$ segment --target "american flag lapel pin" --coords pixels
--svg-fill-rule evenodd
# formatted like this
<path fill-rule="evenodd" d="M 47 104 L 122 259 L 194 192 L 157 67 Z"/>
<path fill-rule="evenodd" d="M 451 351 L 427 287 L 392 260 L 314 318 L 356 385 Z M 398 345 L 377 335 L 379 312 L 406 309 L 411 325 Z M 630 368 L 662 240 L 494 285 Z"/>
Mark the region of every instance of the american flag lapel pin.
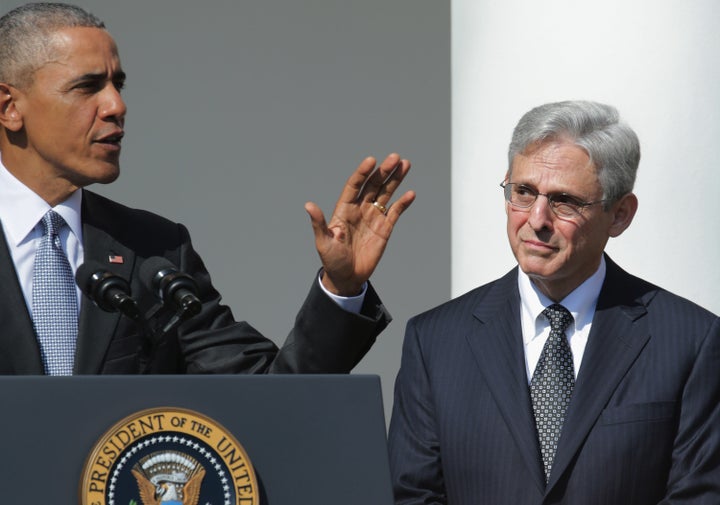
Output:
<path fill-rule="evenodd" d="M 124 260 L 123 256 L 114 254 L 109 254 L 108 259 L 109 263 L 114 264 L 123 264 Z"/>

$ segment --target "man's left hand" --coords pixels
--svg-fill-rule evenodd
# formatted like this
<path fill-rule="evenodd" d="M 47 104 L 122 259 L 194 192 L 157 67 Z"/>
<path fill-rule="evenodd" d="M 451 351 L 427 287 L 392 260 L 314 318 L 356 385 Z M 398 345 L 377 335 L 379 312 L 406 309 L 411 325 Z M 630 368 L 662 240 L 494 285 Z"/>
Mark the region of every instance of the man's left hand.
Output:
<path fill-rule="evenodd" d="M 380 261 L 395 224 L 401 215 L 414 201 L 415 193 L 409 190 L 391 204 L 390 199 L 410 169 L 410 162 L 392 153 L 376 168 L 376 158 L 369 157 L 362 161 L 345 185 L 328 224 L 321 209 L 313 202 L 306 203 L 305 208 L 310 217 L 315 237 L 315 243 L 323 265 L 322 282 L 326 289 L 340 296 L 353 296 L 358 295 Z"/>

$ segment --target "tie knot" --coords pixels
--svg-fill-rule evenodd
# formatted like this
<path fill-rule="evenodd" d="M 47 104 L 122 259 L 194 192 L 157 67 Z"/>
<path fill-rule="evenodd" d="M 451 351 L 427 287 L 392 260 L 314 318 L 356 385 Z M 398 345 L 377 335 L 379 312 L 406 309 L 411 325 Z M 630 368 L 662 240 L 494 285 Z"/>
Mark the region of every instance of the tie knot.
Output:
<path fill-rule="evenodd" d="M 551 330 L 564 333 L 573 318 L 569 311 L 563 306 L 559 304 L 554 304 L 547 307 L 542 313 L 546 317 L 550 324 Z"/>
<path fill-rule="evenodd" d="M 66 223 L 62 216 L 54 211 L 50 209 L 43 217 L 41 221 L 44 229 L 44 235 L 56 235 L 59 231 Z"/>

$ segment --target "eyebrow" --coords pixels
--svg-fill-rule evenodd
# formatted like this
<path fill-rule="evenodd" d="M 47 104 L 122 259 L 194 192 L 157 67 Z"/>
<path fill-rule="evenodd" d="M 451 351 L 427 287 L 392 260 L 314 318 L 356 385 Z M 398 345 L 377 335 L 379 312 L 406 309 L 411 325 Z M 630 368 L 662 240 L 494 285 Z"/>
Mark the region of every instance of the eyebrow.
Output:
<path fill-rule="evenodd" d="M 86 73 L 70 80 L 68 83 L 71 86 L 82 82 L 89 81 L 101 81 L 107 78 L 107 73 Z M 126 73 L 123 71 L 118 71 L 113 73 L 111 77 L 112 81 L 126 81 Z"/>
<path fill-rule="evenodd" d="M 584 201 L 583 197 L 580 196 L 575 193 L 571 193 L 566 191 L 555 191 L 553 192 L 548 192 L 547 195 L 550 196 L 566 196 L 571 197 L 579 201 Z M 532 190 L 537 193 L 540 194 L 539 190 L 537 188 L 534 184 L 528 183 L 513 183 L 519 185 L 517 186 L 522 186 Z"/>

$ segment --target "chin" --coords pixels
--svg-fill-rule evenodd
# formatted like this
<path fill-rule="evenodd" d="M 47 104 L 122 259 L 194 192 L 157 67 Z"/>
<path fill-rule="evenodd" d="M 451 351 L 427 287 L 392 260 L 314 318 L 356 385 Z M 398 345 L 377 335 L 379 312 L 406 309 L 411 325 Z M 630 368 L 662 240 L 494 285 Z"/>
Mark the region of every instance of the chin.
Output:
<path fill-rule="evenodd" d="M 112 171 L 105 171 L 88 175 L 84 177 L 78 177 L 74 178 L 73 183 L 77 188 L 87 187 L 94 184 L 109 184 L 115 181 L 119 176 L 119 170 Z"/>
<path fill-rule="evenodd" d="M 97 183 L 102 184 L 108 184 L 113 182 L 118 179 L 120 173 L 119 169 L 111 173 L 106 175 L 107 176 L 103 177 L 96 181 Z"/>
<path fill-rule="evenodd" d="M 527 258 L 518 262 L 520 268 L 525 274 L 532 278 L 538 278 L 542 279 L 551 277 L 555 274 L 557 269 L 552 266 L 549 261 L 538 258 L 533 258 L 527 259 Z"/>
<path fill-rule="evenodd" d="M 89 175 L 90 183 L 107 184 L 114 182 L 120 176 L 120 168 L 118 163 L 104 163 L 103 165 L 98 167 Z"/>

